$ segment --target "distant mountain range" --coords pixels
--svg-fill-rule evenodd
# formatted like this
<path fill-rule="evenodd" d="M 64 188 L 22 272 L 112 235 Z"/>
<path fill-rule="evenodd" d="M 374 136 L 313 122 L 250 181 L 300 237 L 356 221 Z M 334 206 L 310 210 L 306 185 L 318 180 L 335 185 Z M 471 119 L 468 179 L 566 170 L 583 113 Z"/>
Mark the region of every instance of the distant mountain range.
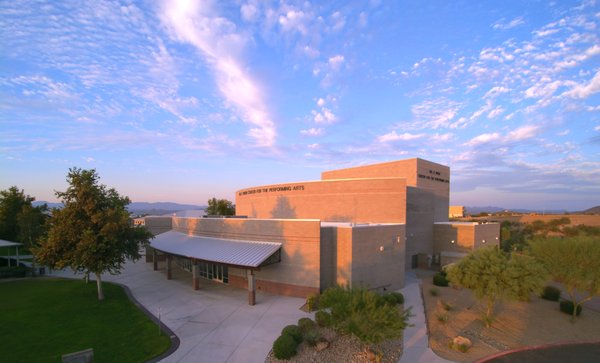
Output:
<path fill-rule="evenodd" d="M 206 208 L 206 206 L 193 205 L 189 204 L 183 204 L 168 202 L 158 202 L 154 203 L 142 202 L 134 202 L 128 205 L 128 210 L 133 213 L 139 215 L 143 214 L 156 215 L 170 214 L 182 211 L 193 210 L 202 210 Z M 484 212 L 489 213 L 495 213 L 507 210 L 519 213 L 535 213 L 558 214 L 563 214 L 569 211 L 563 210 L 552 210 L 518 209 L 514 209 L 491 206 L 486 206 L 482 207 L 465 207 L 466 213 L 472 215 Z M 63 203 L 53 203 L 42 201 L 34 201 L 31 205 L 38 206 L 43 204 L 47 204 L 49 208 L 61 208 Z M 600 214 L 600 205 L 583 211 L 570 212 L 571 213 Z"/>
<path fill-rule="evenodd" d="M 139 215 L 143 214 L 154 215 L 172 214 L 180 211 L 193 210 L 202 210 L 206 208 L 206 206 L 202 206 L 186 204 L 182 204 L 169 202 L 158 202 L 154 203 L 142 202 L 133 202 L 126 207 L 131 213 Z M 31 204 L 34 206 L 38 206 L 43 204 L 47 204 L 49 208 L 62 208 L 62 203 L 55 203 L 43 201 L 35 201 Z"/>

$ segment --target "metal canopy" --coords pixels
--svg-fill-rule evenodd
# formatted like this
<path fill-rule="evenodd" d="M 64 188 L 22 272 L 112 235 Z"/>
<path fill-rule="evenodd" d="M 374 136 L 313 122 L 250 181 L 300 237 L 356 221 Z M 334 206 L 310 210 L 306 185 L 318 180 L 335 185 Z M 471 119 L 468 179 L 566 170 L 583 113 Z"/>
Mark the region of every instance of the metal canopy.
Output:
<path fill-rule="evenodd" d="M 239 240 L 223 239 L 200 236 L 192 236 L 182 233 L 174 231 L 169 231 L 158 235 L 152 239 L 150 245 L 157 250 L 170 254 L 196 259 L 215 262 L 243 267 L 251 267 L 256 268 L 280 250 L 282 244 L 273 242 L 263 242 Z"/>
<path fill-rule="evenodd" d="M 22 244 L 20 243 L 3 240 L 0 239 L 0 247 L 6 247 L 21 246 Z"/>

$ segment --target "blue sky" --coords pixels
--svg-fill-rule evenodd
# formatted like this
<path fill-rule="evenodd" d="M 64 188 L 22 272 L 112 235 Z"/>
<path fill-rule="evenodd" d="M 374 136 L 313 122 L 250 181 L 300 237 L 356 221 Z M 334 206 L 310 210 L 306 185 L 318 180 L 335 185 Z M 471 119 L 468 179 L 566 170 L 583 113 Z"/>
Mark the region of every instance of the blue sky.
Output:
<path fill-rule="evenodd" d="M 0 190 L 15 184 L 39 200 L 55 201 L 54 190 L 65 190 L 68 167 L 96 168 L 103 182 L 135 201 L 168 201 L 203 204 L 212 196 L 234 199 L 235 190 L 254 185 L 318 179 L 322 170 L 415 157 L 445 164 L 451 167 L 451 203 L 472 206 L 496 205 L 501 207 L 581 210 L 600 204 L 600 5 L 594 1 L 381 1 L 321 2 L 297 1 L 13 1 L 0 1 Z"/>

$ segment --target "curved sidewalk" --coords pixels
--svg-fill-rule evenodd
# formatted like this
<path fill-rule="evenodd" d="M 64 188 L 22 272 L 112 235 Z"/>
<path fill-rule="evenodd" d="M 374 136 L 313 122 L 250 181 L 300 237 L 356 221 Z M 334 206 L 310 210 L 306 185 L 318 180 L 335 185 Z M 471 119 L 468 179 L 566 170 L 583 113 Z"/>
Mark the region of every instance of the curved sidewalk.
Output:
<path fill-rule="evenodd" d="M 127 286 L 137 301 L 158 318 L 176 334 L 180 341 L 178 349 L 171 355 L 165 358 L 161 362 L 212 362 L 241 363 L 254 362 L 263 363 L 271 348 L 273 341 L 279 336 L 284 326 L 296 323 L 300 317 L 314 317 L 298 309 L 304 304 L 305 299 L 273 295 L 257 291 L 257 305 L 249 306 L 247 302 L 247 291 L 208 281 L 201 283 L 200 290 L 194 291 L 191 285 L 191 276 L 185 272 L 175 275 L 173 280 L 167 280 L 164 271 L 153 271 L 152 265 L 139 261 L 136 263 L 128 262 L 120 275 L 103 274 L 103 280 L 120 283 Z M 53 271 L 49 276 L 76 278 L 84 278 L 69 271 Z"/>
<path fill-rule="evenodd" d="M 399 291 L 405 296 L 405 306 L 412 306 L 412 314 L 415 315 L 409 319 L 410 323 L 414 325 L 405 329 L 404 334 L 403 353 L 399 363 L 450 363 L 454 362 L 442 358 L 438 356 L 429 348 L 428 339 L 427 323 L 424 311 L 424 306 L 420 286 L 420 281 L 412 271 L 407 271 L 405 275 L 405 287 Z"/>

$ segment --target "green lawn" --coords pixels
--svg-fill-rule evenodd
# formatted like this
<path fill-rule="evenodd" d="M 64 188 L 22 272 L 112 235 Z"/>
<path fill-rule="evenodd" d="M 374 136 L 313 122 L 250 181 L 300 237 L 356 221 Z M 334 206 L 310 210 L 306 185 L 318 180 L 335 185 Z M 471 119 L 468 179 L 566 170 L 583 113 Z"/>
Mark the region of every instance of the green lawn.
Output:
<path fill-rule="evenodd" d="M 143 362 L 166 351 L 170 345 L 170 339 L 164 334 L 159 336 L 157 325 L 147 318 L 128 298 L 120 286 L 108 283 L 103 283 L 105 298 L 102 302 L 98 301 L 95 281 L 85 285 L 84 281 L 41 278 L 19 280 L 8 282 L 0 282 L 0 362 L 61 362 L 61 355 L 90 348 L 94 348 L 94 362 Z"/>

